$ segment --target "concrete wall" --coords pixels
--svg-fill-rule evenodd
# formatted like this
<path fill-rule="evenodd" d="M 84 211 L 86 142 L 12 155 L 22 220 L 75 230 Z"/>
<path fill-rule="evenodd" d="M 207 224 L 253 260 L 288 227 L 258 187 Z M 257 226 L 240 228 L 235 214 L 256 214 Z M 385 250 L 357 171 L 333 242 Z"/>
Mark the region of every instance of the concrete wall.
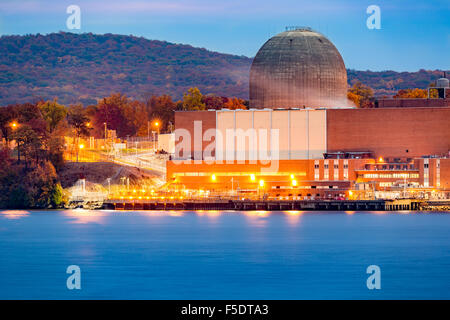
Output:
<path fill-rule="evenodd" d="M 305 159 L 322 158 L 326 149 L 327 133 L 326 110 L 264 110 L 223 110 L 217 111 L 217 122 L 218 140 L 216 144 L 217 160 L 230 159 L 230 150 L 236 149 L 234 160 L 252 159 L 252 152 L 256 152 L 257 159 L 261 159 L 261 154 L 269 154 L 270 150 L 274 151 L 274 160 L 278 149 L 278 159 L 286 160 L 293 159 Z M 230 133 L 235 134 L 236 138 L 230 141 Z M 237 139 L 241 139 L 243 143 L 239 143 Z"/>
<path fill-rule="evenodd" d="M 161 150 L 161 149 L 169 153 L 174 153 L 175 151 L 175 134 L 173 133 L 169 133 L 171 134 L 160 134 L 158 138 L 158 149 Z"/>

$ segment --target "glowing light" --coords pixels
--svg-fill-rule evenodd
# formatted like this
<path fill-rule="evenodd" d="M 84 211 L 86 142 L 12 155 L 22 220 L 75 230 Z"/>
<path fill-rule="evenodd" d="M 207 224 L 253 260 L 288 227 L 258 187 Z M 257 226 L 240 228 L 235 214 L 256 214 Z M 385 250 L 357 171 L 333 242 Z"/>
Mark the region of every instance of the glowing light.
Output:
<path fill-rule="evenodd" d="M 8 210 L 4 211 L 0 211 L 0 214 L 4 216 L 5 218 L 10 219 L 20 219 L 20 218 L 28 216 L 30 213 L 29 211 L 17 210 Z"/>
<path fill-rule="evenodd" d="M 14 123 L 13 121 L 10 125 L 12 129 L 16 129 L 18 127 L 18 123 L 14 121 Z"/>
<path fill-rule="evenodd" d="M 84 144 L 80 144 L 79 147 L 79 149 L 83 149 L 84 148 Z"/>
<path fill-rule="evenodd" d="M 251 174 L 250 179 L 251 177 L 251 181 L 255 181 L 256 179 L 255 174 Z"/>
<path fill-rule="evenodd" d="M 296 180 L 292 180 L 292 186 L 297 186 L 297 181 Z"/>
<path fill-rule="evenodd" d="M 290 177 L 293 181 L 294 178 L 294 174 L 291 174 Z"/>
<path fill-rule="evenodd" d="M 136 193 L 136 190 L 134 188 L 133 193 Z"/>
<path fill-rule="evenodd" d="M 259 186 L 262 187 L 264 187 L 264 180 L 261 179 L 259 182 Z"/>
<path fill-rule="evenodd" d="M 216 175 L 214 174 L 212 174 L 211 179 L 212 181 L 216 181 Z"/>
<path fill-rule="evenodd" d="M 384 159 L 381 157 L 379 157 L 378 162 L 384 162 Z"/>

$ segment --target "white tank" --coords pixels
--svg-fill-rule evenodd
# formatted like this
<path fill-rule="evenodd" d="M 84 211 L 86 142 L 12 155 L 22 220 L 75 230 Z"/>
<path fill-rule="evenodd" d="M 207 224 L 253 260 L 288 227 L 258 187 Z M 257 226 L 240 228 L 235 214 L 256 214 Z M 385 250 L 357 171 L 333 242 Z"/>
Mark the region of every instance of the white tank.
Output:
<path fill-rule="evenodd" d="M 436 87 L 439 88 L 449 88 L 449 79 L 445 78 L 441 78 L 436 81 Z"/>

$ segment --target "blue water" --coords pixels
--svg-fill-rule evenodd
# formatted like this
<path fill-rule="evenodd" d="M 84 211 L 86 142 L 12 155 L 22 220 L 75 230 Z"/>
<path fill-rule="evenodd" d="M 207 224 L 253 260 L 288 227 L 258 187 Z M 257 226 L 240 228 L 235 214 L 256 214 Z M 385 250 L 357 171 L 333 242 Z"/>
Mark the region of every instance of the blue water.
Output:
<path fill-rule="evenodd" d="M 450 213 L 374 213 L 288 212 L 127 212 L 73 210 L 69 211 L 0 211 L 0 299 L 273 299 L 450 299 Z M 81 269 L 81 290 L 68 290 L 66 286 L 66 267 L 77 264 Z M 381 290 L 368 290 L 366 268 L 370 265 L 378 265 L 381 270 Z"/>

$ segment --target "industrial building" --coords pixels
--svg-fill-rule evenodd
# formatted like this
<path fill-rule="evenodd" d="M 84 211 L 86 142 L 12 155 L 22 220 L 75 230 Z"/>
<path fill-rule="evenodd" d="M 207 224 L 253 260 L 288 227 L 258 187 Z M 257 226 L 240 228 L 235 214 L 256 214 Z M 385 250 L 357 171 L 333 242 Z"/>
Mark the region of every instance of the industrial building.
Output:
<path fill-rule="evenodd" d="M 449 83 L 440 78 L 438 82 L 444 88 L 437 99 L 425 99 L 419 102 L 381 102 L 376 108 L 362 109 L 348 107 L 343 100 L 347 90 L 346 72 L 340 54 L 330 41 L 318 33 L 306 28 L 296 28 L 282 33 L 268 40 L 256 55 L 250 73 L 250 110 L 238 110 L 179 111 L 175 115 L 175 156 L 167 164 L 167 183 L 175 190 L 193 190 L 222 194 L 227 193 L 244 197 L 279 197 L 293 199 L 350 199 L 420 197 L 450 198 L 450 109 L 444 96 Z"/>

